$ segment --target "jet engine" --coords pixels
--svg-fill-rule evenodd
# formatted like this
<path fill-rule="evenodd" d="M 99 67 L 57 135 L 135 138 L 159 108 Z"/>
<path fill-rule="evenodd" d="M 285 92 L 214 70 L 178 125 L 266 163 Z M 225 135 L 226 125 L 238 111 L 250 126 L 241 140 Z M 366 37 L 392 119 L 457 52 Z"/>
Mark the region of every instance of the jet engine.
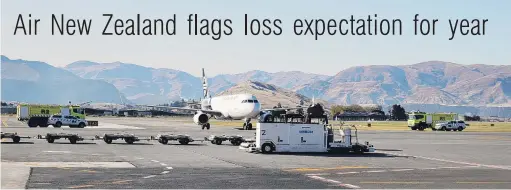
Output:
<path fill-rule="evenodd" d="M 202 125 L 208 123 L 209 119 L 209 116 L 207 114 L 200 112 L 199 112 L 195 114 L 193 118 L 194 123 L 198 125 Z"/>

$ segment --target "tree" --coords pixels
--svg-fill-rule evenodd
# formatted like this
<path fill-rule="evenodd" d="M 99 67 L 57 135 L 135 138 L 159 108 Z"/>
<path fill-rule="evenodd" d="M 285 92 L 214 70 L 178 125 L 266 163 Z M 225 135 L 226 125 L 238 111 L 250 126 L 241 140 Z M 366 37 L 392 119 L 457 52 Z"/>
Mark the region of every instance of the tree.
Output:
<path fill-rule="evenodd" d="M 395 104 L 394 104 L 391 109 L 391 119 L 394 120 L 406 120 L 407 118 L 405 109 L 399 105 Z"/>
<path fill-rule="evenodd" d="M 335 115 L 344 113 L 344 107 L 339 105 L 333 105 L 332 107 L 331 105 L 330 112 L 331 110 L 331 115 Z"/>

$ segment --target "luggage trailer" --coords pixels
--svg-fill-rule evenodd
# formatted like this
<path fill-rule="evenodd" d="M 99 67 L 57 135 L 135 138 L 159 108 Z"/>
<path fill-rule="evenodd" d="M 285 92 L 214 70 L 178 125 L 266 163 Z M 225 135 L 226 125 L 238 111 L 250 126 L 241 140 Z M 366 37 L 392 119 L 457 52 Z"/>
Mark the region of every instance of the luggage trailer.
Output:
<path fill-rule="evenodd" d="M 169 134 L 159 134 L 152 140 L 157 139 L 159 143 L 164 144 L 168 144 L 168 141 L 178 141 L 180 144 L 185 145 L 190 144 L 188 143 L 198 141 L 200 142 L 204 142 L 204 140 L 195 140 L 188 135 L 184 135 L 178 134 L 179 135 Z"/>
<path fill-rule="evenodd" d="M 229 140 L 232 145 L 237 146 L 241 145 L 242 143 L 249 142 L 253 142 L 256 140 L 249 140 L 242 137 L 244 136 L 236 135 L 231 136 L 223 135 L 211 135 L 209 136 L 204 138 L 205 141 L 210 141 L 212 144 L 221 145 L 223 141 L 225 141 Z"/>
<path fill-rule="evenodd" d="M 19 136 L 16 132 L 14 133 L 5 133 L 1 132 L 1 139 L 7 138 L 11 138 L 14 143 L 19 143 L 22 138 L 30 138 L 32 137 L 26 136 Z"/>
<path fill-rule="evenodd" d="M 113 140 L 117 140 L 120 139 L 124 140 L 127 144 L 133 144 L 133 143 L 138 141 L 145 140 L 149 141 L 154 139 L 155 138 L 151 136 L 150 138 L 141 138 L 133 134 L 122 134 L 116 133 L 118 134 L 104 134 L 101 138 L 101 136 L 96 135 L 96 139 L 101 139 L 108 144 L 111 144 Z"/>
<path fill-rule="evenodd" d="M 75 144 L 79 141 L 88 140 L 96 140 L 93 138 L 87 139 L 78 134 L 68 133 L 48 133 L 44 136 L 40 135 L 37 136 L 37 139 L 46 139 L 48 143 L 54 143 L 55 140 L 60 139 L 67 139 L 69 140 L 71 144 Z"/>

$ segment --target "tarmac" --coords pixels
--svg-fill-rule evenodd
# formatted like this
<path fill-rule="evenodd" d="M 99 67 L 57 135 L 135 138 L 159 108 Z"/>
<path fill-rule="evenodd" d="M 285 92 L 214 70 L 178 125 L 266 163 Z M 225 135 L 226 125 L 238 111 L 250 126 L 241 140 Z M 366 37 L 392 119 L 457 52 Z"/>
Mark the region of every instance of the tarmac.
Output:
<path fill-rule="evenodd" d="M 107 144 L 101 140 L 88 140 L 80 141 L 76 144 L 70 144 L 68 140 L 60 139 L 51 144 L 43 140 L 33 139 L 22 139 L 20 143 L 15 144 L 9 139 L 2 139 L 1 150 L 1 189 L 24 188 L 51 189 L 133 189 L 248 189 L 371 189 L 375 188 L 438 189 L 448 188 L 479 189 L 511 189 L 511 133 L 493 133 L 430 131 L 358 131 L 359 142 L 368 141 L 376 147 L 376 152 L 359 155 L 355 154 L 257 154 L 245 152 L 227 142 L 220 145 L 197 141 L 184 146 L 171 140 L 166 146 L 155 141 L 139 141 L 130 145 L 121 140 L 116 140 L 111 144 Z M 30 128 L 24 123 L 17 121 L 15 117 L 3 117 L 1 132 L 16 132 L 22 136 L 34 136 L 62 132 L 79 134 L 86 138 L 92 138 L 96 135 L 101 136 L 105 133 L 131 133 L 145 139 L 158 134 L 187 134 L 200 141 L 210 135 L 241 135 L 247 138 L 254 138 L 255 130 L 247 131 L 225 126 L 212 126 L 210 130 L 203 130 L 198 126 L 191 123 L 191 118 L 89 118 L 99 121 L 100 126 L 80 129 L 64 127 L 60 128 Z"/>

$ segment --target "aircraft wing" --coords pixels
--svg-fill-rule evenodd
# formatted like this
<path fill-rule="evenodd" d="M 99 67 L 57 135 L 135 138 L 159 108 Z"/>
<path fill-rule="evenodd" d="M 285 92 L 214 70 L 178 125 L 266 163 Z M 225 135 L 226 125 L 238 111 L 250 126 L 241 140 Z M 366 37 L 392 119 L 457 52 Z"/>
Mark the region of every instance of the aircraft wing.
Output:
<path fill-rule="evenodd" d="M 207 110 L 192 108 L 177 107 L 163 106 L 146 106 L 149 107 L 163 108 L 172 109 L 188 111 L 200 111 L 204 113 L 214 115 L 221 116 L 222 114 L 221 112 L 212 110 Z"/>
<path fill-rule="evenodd" d="M 261 111 L 285 111 L 299 109 L 305 109 L 308 107 L 294 107 L 290 108 L 275 108 L 261 109 Z"/>

